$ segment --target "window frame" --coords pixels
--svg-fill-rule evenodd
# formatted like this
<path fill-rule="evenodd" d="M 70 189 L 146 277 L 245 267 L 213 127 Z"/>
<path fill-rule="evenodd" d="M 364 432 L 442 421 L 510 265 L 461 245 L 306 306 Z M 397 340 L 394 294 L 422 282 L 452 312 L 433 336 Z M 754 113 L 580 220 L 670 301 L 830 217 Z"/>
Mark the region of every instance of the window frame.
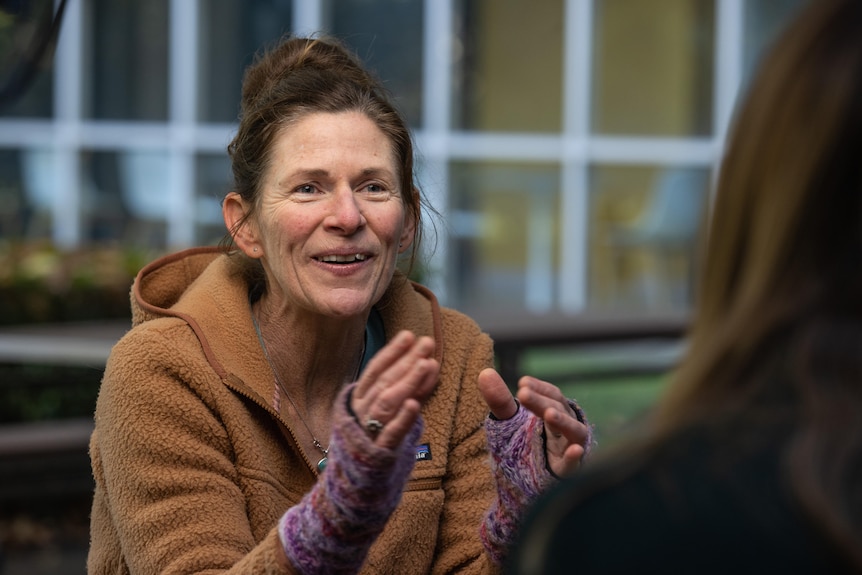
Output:
<path fill-rule="evenodd" d="M 589 172 L 592 164 L 682 164 L 714 169 L 720 160 L 727 129 L 742 76 L 744 0 L 715 0 L 716 15 L 713 129 L 710 137 L 613 137 L 589 133 L 594 3 L 599 0 L 566 0 L 564 4 L 563 128 L 560 134 L 469 132 L 451 130 L 451 58 L 454 0 L 423 0 L 423 82 L 421 126 L 413 130 L 419 156 L 419 180 L 428 199 L 445 218 L 448 212 L 448 165 L 453 161 L 496 161 L 556 163 L 560 166 L 561 243 L 559 247 L 560 267 L 552 300 L 542 294 L 526 293 L 524 307 L 536 311 L 580 312 L 587 307 Z M 82 116 L 85 75 L 84 46 L 87 36 L 84 0 L 69 0 L 55 54 L 53 119 L 0 118 L 0 147 L 22 149 L 44 147 L 54 149 L 56 160 L 52 239 L 61 248 L 74 248 L 83 242 L 79 211 L 82 199 L 78 187 L 59 184 L 81 181 L 80 151 L 87 150 L 126 151 L 157 148 L 169 153 L 169 199 L 166 244 L 173 249 L 192 245 L 195 240 L 195 164 L 198 154 L 223 154 L 236 129 L 233 123 L 198 123 L 199 0 L 169 0 L 169 69 L 168 120 L 162 123 L 87 120 Z M 448 239 L 440 227 L 430 263 L 429 285 L 445 305 L 458 305 L 448 297 L 446 275 Z M 323 28 L 324 0 L 293 0 L 293 33 L 306 34 Z"/>

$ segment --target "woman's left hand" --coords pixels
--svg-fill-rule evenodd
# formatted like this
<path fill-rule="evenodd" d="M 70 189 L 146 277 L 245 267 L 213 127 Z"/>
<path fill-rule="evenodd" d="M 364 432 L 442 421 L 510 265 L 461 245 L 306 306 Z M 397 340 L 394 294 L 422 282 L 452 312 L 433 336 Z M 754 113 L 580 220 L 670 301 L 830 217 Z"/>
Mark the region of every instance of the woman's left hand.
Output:
<path fill-rule="evenodd" d="M 589 432 L 585 424 L 578 420 L 572 408 L 557 386 L 530 376 L 523 376 L 518 383 L 517 398 L 520 404 L 544 421 L 546 432 L 546 453 L 549 467 L 556 475 L 561 477 L 570 473 L 577 469 L 586 450 Z M 508 387 L 499 374 L 493 368 L 487 368 L 480 373 L 478 379 L 479 389 L 491 411 L 497 419 L 504 420 L 514 416 L 517 410 L 517 405 Z"/>

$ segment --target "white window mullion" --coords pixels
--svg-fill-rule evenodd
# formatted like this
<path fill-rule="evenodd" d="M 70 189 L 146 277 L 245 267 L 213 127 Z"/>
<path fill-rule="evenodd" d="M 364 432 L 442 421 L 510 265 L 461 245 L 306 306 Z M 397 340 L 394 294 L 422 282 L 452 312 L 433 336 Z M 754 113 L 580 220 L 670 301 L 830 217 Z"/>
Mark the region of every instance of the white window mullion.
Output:
<path fill-rule="evenodd" d="M 80 153 L 81 144 L 83 57 L 83 0 L 69 0 L 65 8 L 63 24 L 60 30 L 55 53 L 53 102 L 54 108 L 55 143 L 53 169 L 52 240 L 59 248 L 73 248 L 81 243 L 81 205 L 82 201 L 80 188 L 81 176 Z"/>
<path fill-rule="evenodd" d="M 195 183 L 194 170 L 195 152 L 194 148 L 197 107 L 197 77 L 199 21 L 198 14 L 198 0 L 171 0 L 169 11 L 169 83 L 168 166 L 168 192 L 167 241 L 170 247 L 187 247 L 195 241 Z"/>
<path fill-rule="evenodd" d="M 323 9 L 321 0 L 294 0 L 293 5 L 293 33 L 302 36 L 306 36 L 321 31 L 323 27 Z"/>
<path fill-rule="evenodd" d="M 716 183 L 724 151 L 726 139 L 742 77 L 743 57 L 743 0 L 718 0 L 716 6 L 716 33 L 714 91 L 713 96 L 714 101 L 713 134 L 714 150 L 712 180 L 709 202 L 710 210 L 715 198 Z"/>
<path fill-rule="evenodd" d="M 593 33 L 593 0 L 568 0 L 565 4 L 564 22 L 563 97 L 564 136 L 563 151 L 560 250 L 561 256 L 559 286 L 559 305 L 563 312 L 575 312 L 583 310 L 587 303 L 588 225 L 589 193 L 587 145 L 591 102 L 591 68 Z"/>
<path fill-rule="evenodd" d="M 553 307 L 553 258 L 554 248 L 553 228 L 546 223 L 554 220 L 555 212 L 555 201 L 558 190 L 555 178 L 543 177 L 535 178 L 523 178 L 523 183 L 518 182 L 518 187 L 529 191 L 531 196 L 527 228 L 527 260 L 525 284 L 525 306 L 528 311 L 536 313 L 548 313 Z"/>
<path fill-rule="evenodd" d="M 465 160 L 509 160 L 517 162 L 538 162 L 545 163 L 560 160 L 562 140 L 558 135 L 532 134 L 515 134 L 496 132 L 451 132 L 438 134 L 436 146 L 440 148 L 438 155 Z M 432 141 L 430 135 L 427 140 Z"/>
<path fill-rule="evenodd" d="M 666 165 L 677 164 L 694 164 L 710 166 L 716 155 L 715 138 L 674 137 L 592 136 L 589 141 L 588 152 L 590 162 L 606 164 L 662 164 Z"/>
<path fill-rule="evenodd" d="M 716 60 L 714 84 L 714 135 L 718 156 L 721 155 L 742 77 L 743 28 L 743 0 L 718 0 L 716 20 Z M 716 161 L 721 159 L 717 156 Z"/>
<path fill-rule="evenodd" d="M 448 145 L 450 128 L 452 80 L 451 59 L 453 9 L 451 0 L 424 0 L 423 90 L 422 129 L 416 136 L 417 157 L 421 157 L 423 164 L 419 182 L 428 201 L 437 211 L 445 216 L 449 210 L 448 192 L 449 186 L 449 173 L 448 169 L 450 149 Z M 447 302 L 448 238 L 445 226 L 437 226 L 436 243 L 432 241 L 428 247 L 434 247 L 434 254 L 423 254 L 428 260 L 428 265 L 431 271 L 427 278 L 429 286 L 443 303 Z M 435 226 L 427 225 L 427 236 L 430 240 Z"/>

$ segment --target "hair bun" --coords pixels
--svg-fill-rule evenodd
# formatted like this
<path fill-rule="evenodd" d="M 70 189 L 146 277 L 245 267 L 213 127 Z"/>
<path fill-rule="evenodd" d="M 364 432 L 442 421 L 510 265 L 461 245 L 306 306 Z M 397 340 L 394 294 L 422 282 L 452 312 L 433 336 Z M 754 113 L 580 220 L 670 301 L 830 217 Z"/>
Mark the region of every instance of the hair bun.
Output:
<path fill-rule="evenodd" d="M 246 71 L 242 91 L 242 110 L 244 114 L 288 95 L 294 97 L 324 89 L 327 83 L 346 82 L 375 92 L 381 89 L 381 84 L 364 67 L 359 58 L 337 39 L 326 37 L 293 37 L 257 54 L 253 63 Z"/>

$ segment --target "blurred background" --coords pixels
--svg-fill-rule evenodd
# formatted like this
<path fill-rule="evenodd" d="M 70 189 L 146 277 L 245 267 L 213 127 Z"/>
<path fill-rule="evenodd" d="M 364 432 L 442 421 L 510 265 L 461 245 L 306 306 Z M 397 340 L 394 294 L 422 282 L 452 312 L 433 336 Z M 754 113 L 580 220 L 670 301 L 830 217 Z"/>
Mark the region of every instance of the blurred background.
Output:
<path fill-rule="evenodd" d="M 802 2 L 797 0 L 0 0 L 0 325 L 0 505 L 0 573 L 81 573 L 86 534 L 86 438 L 105 353 L 127 324 L 129 285 L 138 268 L 164 251 L 219 242 L 224 232 L 219 202 L 231 185 L 226 147 L 235 129 L 243 70 L 258 49 L 289 33 L 329 32 L 341 38 L 385 80 L 415 132 L 419 186 L 442 217 L 429 220 L 428 243 L 416 277 L 434 289 L 443 303 L 474 315 L 501 345 L 498 350 L 511 375 L 528 372 L 556 381 L 581 402 L 596 424 L 600 444 L 610 444 L 651 405 L 684 345 L 684 326 L 692 303 L 713 182 L 733 108 L 768 45 Z M 31 502 L 48 494 L 75 504 L 61 514 L 55 502 L 37 513 Z"/>

